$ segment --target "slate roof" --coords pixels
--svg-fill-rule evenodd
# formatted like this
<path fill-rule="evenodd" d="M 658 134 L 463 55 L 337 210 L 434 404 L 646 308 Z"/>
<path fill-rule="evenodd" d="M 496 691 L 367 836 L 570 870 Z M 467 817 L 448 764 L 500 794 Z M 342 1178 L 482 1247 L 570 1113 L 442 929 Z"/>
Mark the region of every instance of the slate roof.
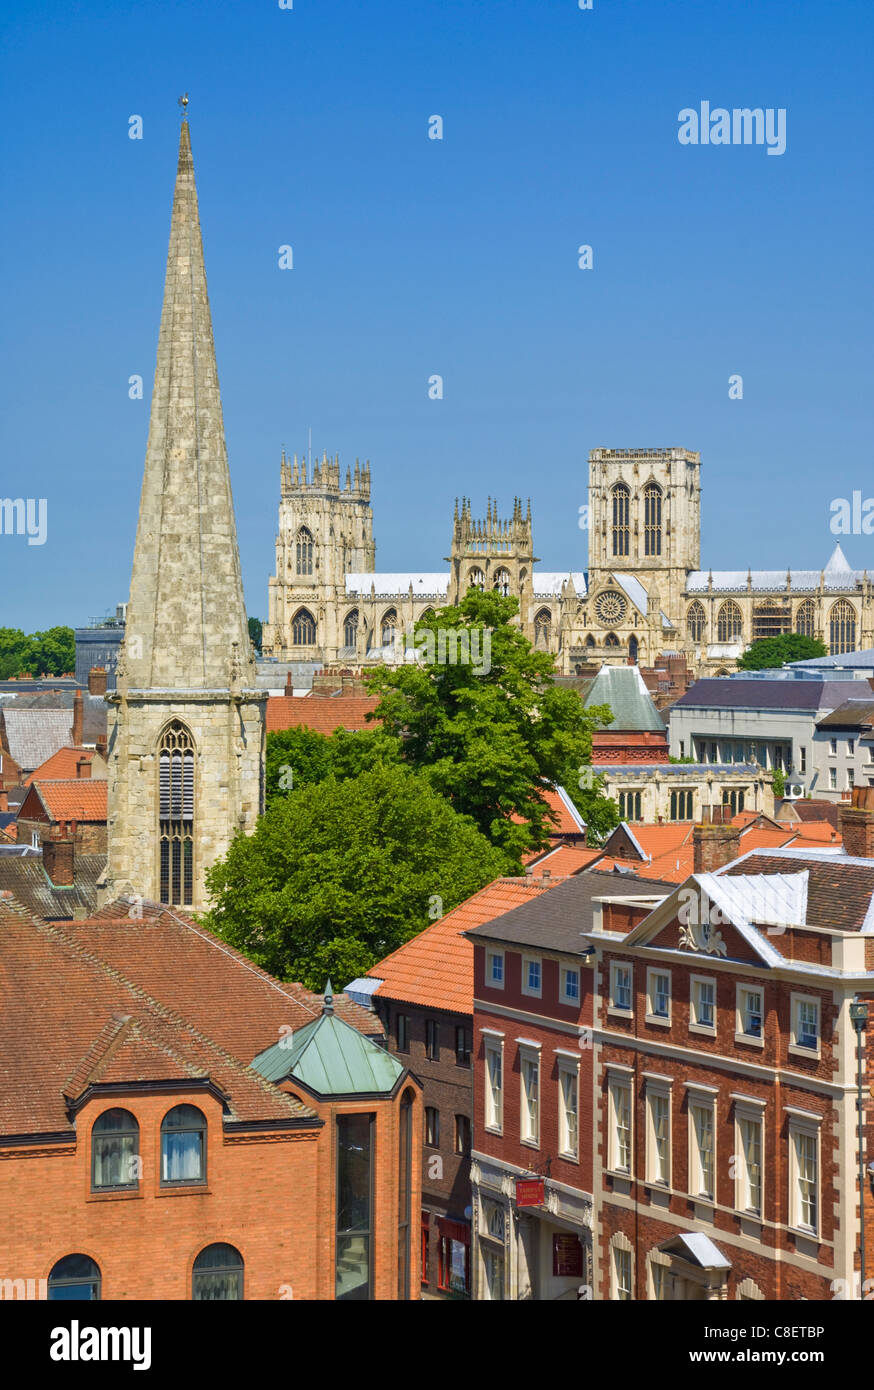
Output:
<path fill-rule="evenodd" d="M 663 897 L 675 887 L 674 883 L 631 875 L 616 875 L 604 872 L 598 867 L 560 881 L 542 897 L 529 901 L 496 919 L 470 929 L 468 936 L 549 949 L 568 954 L 580 953 L 583 948 L 581 933 L 592 928 L 592 900 L 602 897 Z"/>
<path fill-rule="evenodd" d="M 16 704 L 15 708 L 6 703 L 0 710 L 0 720 L 5 730 L 5 740 L 10 754 L 24 773 L 31 772 L 61 748 L 72 743 L 72 708 L 68 710 L 53 708 L 44 709 L 20 708 Z"/>
<path fill-rule="evenodd" d="M 598 705 L 609 705 L 614 719 L 607 727 L 612 731 L 657 731 L 664 734 L 665 725 L 636 666 L 614 666 L 604 665 L 591 684 L 583 702 L 586 708 Z"/>
<path fill-rule="evenodd" d="M 820 709 L 832 709 L 859 693 L 858 683 L 850 681 L 756 680 L 715 678 L 705 678 L 698 681 L 673 704 L 672 709 L 701 708 L 728 708 L 758 710 L 780 710 L 814 712 Z"/>
<path fill-rule="evenodd" d="M 378 996 L 470 1016 L 473 1011 L 473 945 L 462 933 L 482 923 L 489 923 L 523 904 L 536 900 L 546 891 L 556 891 L 557 882 L 532 881 L 528 878 L 500 878 L 491 883 L 373 967 L 367 976 L 383 980 L 375 992 Z"/>
<path fill-rule="evenodd" d="M 380 701 L 377 696 L 322 696 L 269 696 L 266 708 L 266 732 L 283 730 L 295 727 L 306 727 L 328 735 L 339 727 L 349 731 L 358 731 L 379 727 L 379 721 L 367 720 L 367 714 L 375 710 Z"/>
<path fill-rule="evenodd" d="M 277 1083 L 286 1079 L 297 1081 L 319 1097 L 379 1094 L 390 1094 L 407 1069 L 398 1058 L 366 1037 L 334 1014 L 330 994 L 326 993 L 325 1006 L 321 1015 L 289 1036 L 284 1037 L 253 1059 L 252 1068 L 269 1080 Z"/>
<path fill-rule="evenodd" d="M 846 931 L 874 932 L 874 910 L 871 905 L 874 894 L 874 861 L 857 859 L 825 850 L 818 853 L 802 848 L 785 848 L 781 851 L 757 850 L 715 872 L 715 877 L 760 874 L 786 875 L 807 871 L 808 876 L 806 922 L 812 925 Z"/>
<path fill-rule="evenodd" d="M 9 710 L 60 711 L 69 711 L 68 725 L 72 728 L 72 715 L 76 688 L 65 689 L 56 689 L 17 694 L 12 701 L 3 701 L 2 708 L 4 712 Z M 97 737 L 106 737 L 108 707 L 103 696 L 91 694 L 83 690 L 83 744 L 96 745 Z"/>
<path fill-rule="evenodd" d="M 871 726 L 874 721 L 874 697 L 847 700 L 817 722 L 817 728 L 833 728 L 858 729 Z"/>
<path fill-rule="evenodd" d="M 84 917 L 94 912 L 97 906 L 98 882 L 106 867 L 106 854 L 76 854 L 74 861 L 74 885 L 67 887 L 55 887 L 49 880 L 44 868 L 41 854 L 22 857 L 0 856 L 0 891 L 8 893 L 31 915 L 50 921 L 71 919 L 77 914 Z"/>
<path fill-rule="evenodd" d="M 790 669 L 811 670 L 835 668 L 840 669 L 857 667 L 864 668 L 874 667 L 874 648 L 870 648 L 838 655 L 810 658 L 791 662 L 786 664 Z"/>

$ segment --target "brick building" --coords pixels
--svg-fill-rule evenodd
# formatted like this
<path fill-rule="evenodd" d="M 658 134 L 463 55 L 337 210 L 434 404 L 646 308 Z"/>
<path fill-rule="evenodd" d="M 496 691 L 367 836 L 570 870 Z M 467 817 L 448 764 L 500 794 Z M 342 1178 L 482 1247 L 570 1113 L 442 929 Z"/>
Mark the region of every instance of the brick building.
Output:
<path fill-rule="evenodd" d="M 591 957 L 582 936 L 606 902 L 627 915 L 635 908 L 643 914 L 669 891 L 670 885 L 625 875 L 588 870 L 554 884 L 551 891 L 468 931 L 474 955 L 474 1144 L 472 1156 L 472 1285 L 474 1299 L 577 1299 L 580 1286 L 591 1285 L 593 1212 L 592 1130 L 593 1126 Z"/>
<path fill-rule="evenodd" d="M 107 849 L 107 781 L 90 778 L 90 765 L 87 761 L 81 764 L 81 772 L 77 778 L 32 781 L 18 812 L 18 842 L 39 847 L 46 839 L 65 836 L 68 826 L 78 835 L 81 852 L 88 854 L 105 854 Z"/>
<path fill-rule="evenodd" d="M 422 1165 L 421 1283 L 424 1297 L 470 1296 L 471 1211 L 470 1160 L 473 1107 L 471 1058 L 473 1019 L 473 946 L 463 933 L 541 895 L 549 882 L 507 878 L 493 882 L 379 963 L 368 973 L 373 982 L 379 981 L 371 996 L 374 1008 L 384 1024 L 391 1053 L 406 1063 L 422 1083 L 425 1120 Z"/>
<path fill-rule="evenodd" d="M 157 904 L 116 903 L 87 920 L 50 924 L 33 919 L 6 898 L 0 907 L 0 1276 L 27 1297 L 28 1284 L 50 1298 L 197 1300 L 261 1299 L 392 1300 L 419 1296 L 413 1256 L 420 1219 L 421 1087 L 402 1062 L 374 1041 L 375 1017 L 344 998 L 319 997 L 295 984 L 281 984 L 195 923 Z"/>
<path fill-rule="evenodd" d="M 651 912 L 636 904 L 628 911 L 605 904 L 586 940 L 597 952 L 594 976 L 594 1086 L 595 1298 L 675 1300 L 728 1299 L 828 1299 L 851 1287 L 858 1260 L 859 1217 L 855 1036 L 848 1012 L 853 997 L 874 995 L 874 815 L 861 793 L 842 818 L 843 849 L 757 849 L 727 863 L 736 849 L 736 828 L 713 825 L 696 829 L 695 871 Z"/>

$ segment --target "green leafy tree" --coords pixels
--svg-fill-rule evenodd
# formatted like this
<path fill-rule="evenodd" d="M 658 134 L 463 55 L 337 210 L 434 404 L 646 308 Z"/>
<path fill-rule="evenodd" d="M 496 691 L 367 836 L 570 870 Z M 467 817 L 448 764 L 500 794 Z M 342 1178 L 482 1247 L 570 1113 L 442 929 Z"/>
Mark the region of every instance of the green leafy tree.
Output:
<path fill-rule="evenodd" d="M 35 675 L 47 674 L 54 675 L 62 675 L 75 671 L 75 636 L 72 628 L 64 626 L 57 626 L 45 631 L 32 634 L 26 658 L 27 668 Z"/>
<path fill-rule="evenodd" d="M 266 745 L 266 800 L 268 807 L 276 797 L 284 797 L 297 788 L 319 782 L 331 775 L 340 780 L 356 776 L 378 765 L 400 762 L 400 745 L 378 728 L 354 732 L 338 728 L 330 737 L 304 726 L 268 733 Z"/>
<path fill-rule="evenodd" d="M 26 659 L 30 651 L 31 639 L 18 629 L 0 628 L 0 679 L 8 679 L 19 674 L 25 667 Z"/>
<path fill-rule="evenodd" d="M 332 776 L 276 797 L 250 836 L 237 836 L 225 857 L 206 873 L 212 909 L 205 919 L 212 929 L 270 972 L 321 990 L 328 974 L 338 985 L 366 969 L 510 867 L 504 854 L 490 844 L 469 818 L 460 815 L 419 775 L 401 766 L 380 765 L 345 781 Z"/>
<path fill-rule="evenodd" d="M 783 797 L 785 793 L 786 777 L 782 769 L 774 767 L 772 777 L 772 789 L 775 797 L 779 799 Z"/>
<path fill-rule="evenodd" d="M 248 621 L 248 628 L 249 636 L 255 648 L 256 652 L 260 655 L 262 647 L 263 627 L 262 621 L 258 618 L 249 616 Z"/>
<path fill-rule="evenodd" d="M 471 590 L 457 607 L 445 608 L 415 628 L 414 642 L 423 660 L 395 668 L 381 668 L 367 677 L 368 687 L 382 698 L 376 712 L 386 733 L 398 740 L 404 762 L 421 773 L 462 814 L 470 816 L 485 835 L 517 860 L 525 850 L 547 844 L 550 823 L 543 793 L 546 782 L 565 785 L 597 840 L 618 822 L 618 810 L 591 769 L 592 731 L 612 718 L 608 707 L 585 710 L 576 692 L 556 685 L 551 655 L 536 651 L 513 621 L 519 606 L 514 598 Z M 465 639 L 471 660 L 453 659 L 465 655 Z"/>
<path fill-rule="evenodd" d="M 826 655 L 826 647 L 821 641 L 797 633 L 787 633 L 780 636 L 765 638 L 753 642 L 746 652 L 738 659 L 737 664 L 739 670 L 759 670 L 779 667 L 788 662 L 810 659 Z"/>

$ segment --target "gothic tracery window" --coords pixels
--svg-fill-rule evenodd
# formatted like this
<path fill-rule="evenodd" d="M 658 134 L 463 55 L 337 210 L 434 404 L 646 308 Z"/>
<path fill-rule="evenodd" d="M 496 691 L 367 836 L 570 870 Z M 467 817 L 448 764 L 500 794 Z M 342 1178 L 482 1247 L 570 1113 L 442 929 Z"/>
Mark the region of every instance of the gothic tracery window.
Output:
<path fill-rule="evenodd" d="M 856 615 L 852 605 L 846 600 L 841 599 L 832 607 L 830 615 L 830 655 L 837 655 L 856 650 Z"/>
<path fill-rule="evenodd" d="M 662 552 L 662 489 L 654 482 L 648 484 L 644 491 L 644 550 L 646 556 L 660 556 Z"/>
<path fill-rule="evenodd" d="M 614 556 L 628 556 L 630 552 L 630 491 L 627 485 L 619 482 L 612 490 L 612 552 Z"/>
<path fill-rule="evenodd" d="M 194 758 L 194 745 L 190 732 L 180 721 L 175 720 L 164 730 L 159 749 L 159 831 L 160 853 L 160 898 L 163 903 L 189 907 L 193 902 Z"/>
<path fill-rule="evenodd" d="M 534 623 L 535 646 L 540 649 L 548 649 L 551 635 L 551 615 L 549 609 L 541 608 L 535 616 Z"/>
<path fill-rule="evenodd" d="M 347 648 L 355 648 L 357 643 L 357 639 L 359 620 L 359 614 L 357 609 L 352 609 L 346 616 L 344 623 L 344 646 Z"/>
<path fill-rule="evenodd" d="M 704 607 L 696 600 L 690 606 L 687 612 L 687 632 L 690 639 L 696 643 L 702 643 L 706 627 L 706 616 Z"/>
<path fill-rule="evenodd" d="M 797 634 L 812 638 L 816 637 L 816 611 L 814 602 L 806 599 L 799 607 L 796 613 L 795 630 Z"/>
<path fill-rule="evenodd" d="M 485 586 L 485 574 L 479 567 L 475 567 L 468 573 L 468 587 L 483 591 Z"/>
<path fill-rule="evenodd" d="M 510 595 L 510 573 L 506 568 L 502 567 L 495 572 L 493 583 L 493 590 L 504 596 Z"/>
<path fill-rule="evenodd" d="M 316 624 L 312 614 L 306 608 L 302 608 L 295 614 L 292 625 L 292 642 L 294 646 L 311 646 L 315 644 L 316 638 Z"/>
<path fill-rule="evenodd" d="M 389 608 L 383 615 L 381 627 L 381 646 L 391 646 L 395 639 L 395 635 L 398 625 L 397 611 L 393 608 Z"/>
<path fill-rule="evenodd" d="M 313 538 L 311 533 L 306 527 L 302 526 L 297 533 L 296 544 L 296 574 L 303 576 L 311 576 L 313 572 Z"/>
<path fill-rule="evenodd" d="M 729 643 L 741 639 L 743 628 L 743 619 L 741 611 L 737 604 L 732 601 L 727 601 L 720 607 L 717 617 L 717 642 L 722 643 Z"/>

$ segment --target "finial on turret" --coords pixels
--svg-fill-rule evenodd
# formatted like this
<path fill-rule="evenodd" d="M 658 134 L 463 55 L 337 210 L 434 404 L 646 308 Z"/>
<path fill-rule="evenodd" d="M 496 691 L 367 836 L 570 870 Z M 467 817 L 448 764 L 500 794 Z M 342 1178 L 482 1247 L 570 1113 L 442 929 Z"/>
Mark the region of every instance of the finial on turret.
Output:
<path fill-rule="evenodd" d="M 178 98 L 178 104 L 182 110 L 182 120 L 187 122 L 187 107 L 189 103 L 189 97 L 187 92 Z"/>
<path fill-rule="evenodd" d="M 323 1015 L 333 1015 L 334 1011 L 333 1000 L 333 992 L 332 983 L 329 977 L 326 983 L 324 994 L 323 1011 Z"/>

